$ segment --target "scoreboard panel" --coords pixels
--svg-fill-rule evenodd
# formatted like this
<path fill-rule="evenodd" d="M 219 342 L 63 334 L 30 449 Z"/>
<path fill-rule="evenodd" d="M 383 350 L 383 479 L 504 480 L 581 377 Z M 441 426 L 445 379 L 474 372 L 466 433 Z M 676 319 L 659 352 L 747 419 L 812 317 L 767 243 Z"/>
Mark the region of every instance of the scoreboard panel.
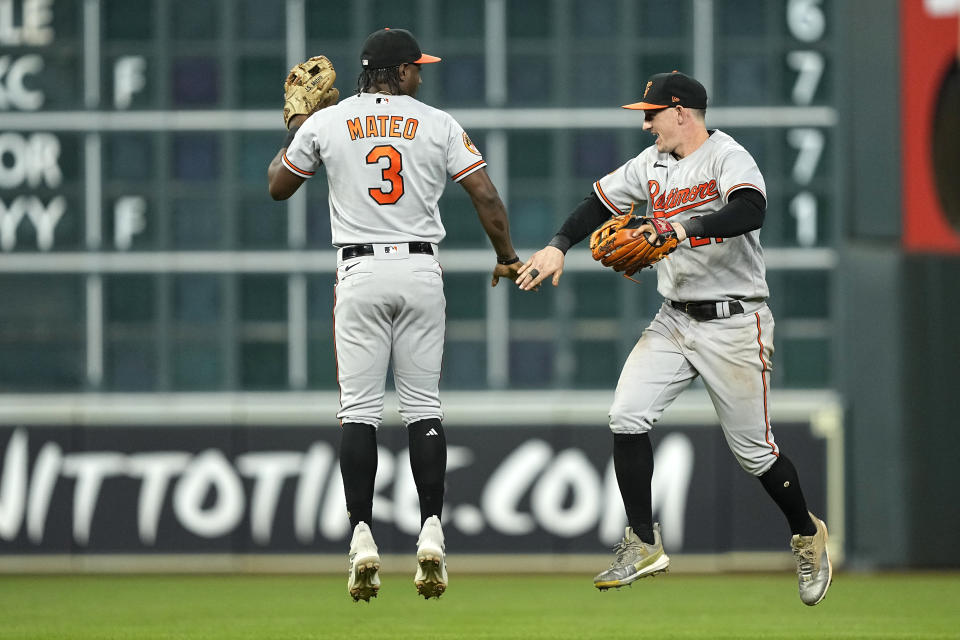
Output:
<path fill-rule="evenodd" d="M 763 236 L 778 332 L 773 384 L 791 389 L 833 387 L 835 318 L 830 306 L 841 194 L 836 143 L 835 0 L 529 0 L 434 0 L 329 2 L 237 0 L 0 0 L 0 300 L 0 392 L 336 390 L 331 317 L 334 264 L 323 175 L 311 180 L 305 194 L 281 205 L 269 200 L 265 168 L 282 140 L 282 81 L 293 62 L 321 52 L 335 63 L 341 95 L 354 90 L 359 46 L 366 34 L 386 24 L 410 28 L 444 62 L 425 72 L 420 99 L 454 113 L 486 156 L 491 174 L 508 205 L 514 238 L 524 257 L 543 245 L 596 180 L 651 143 L 635 115 L 617 108 L 637 99 L 649 74 L 678 67 L 704 81 L 710 96 L 707 123 L 731 133 L 757 158 L 770 196 Z M 639 286 L 601 271 L 576 247 L 561 286 L 530 295 L 485 285 L 491 254 L 467 195 L 450 184 L 440 204 L 448 236 L 440 251 L 447 282 L 448 328 L 443 384 L 447 389 L 546 388 L 611 388 L 617 370 L 600 362 L 621 361 L 659 304 L 652 274 Z"/>

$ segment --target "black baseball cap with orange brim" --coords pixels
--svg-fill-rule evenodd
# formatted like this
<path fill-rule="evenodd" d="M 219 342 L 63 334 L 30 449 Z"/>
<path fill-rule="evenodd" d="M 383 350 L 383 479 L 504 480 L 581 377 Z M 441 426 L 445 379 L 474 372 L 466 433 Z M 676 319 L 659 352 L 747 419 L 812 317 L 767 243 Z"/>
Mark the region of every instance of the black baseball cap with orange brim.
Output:
<path fill-rule="evenodd" d="M 656 110 L 679 105 L 690 108 L 705 109 L 707 105 L 707 93 L 702 84 L 693 78 L 677 71 L 652 75 L 646 84 L 642 101 L 622 106 L 621 108 L 639 110 Z"/>
<path fill-rule="evenodd" d="M 364 43 L 361 55 L 361 63 L 364 69 L 378 69 L 394 67 L 407 63 L 423 64 L 440 62 L 441 58 L 423 53 L 416 40 L 410 32 L 404 29 L 396 29 L 384 28 L 369 35 Z"/>

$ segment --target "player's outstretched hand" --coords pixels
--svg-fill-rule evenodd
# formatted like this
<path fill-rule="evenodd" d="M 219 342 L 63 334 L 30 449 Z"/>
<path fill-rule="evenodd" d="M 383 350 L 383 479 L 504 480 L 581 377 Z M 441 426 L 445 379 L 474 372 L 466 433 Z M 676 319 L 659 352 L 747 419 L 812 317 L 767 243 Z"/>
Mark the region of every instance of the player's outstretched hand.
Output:
<path fill-rule="evenodd" d="M 519 270 L 516 282 L 520 289 L 527 291 L 538 289 L 542 282 L 552 275 L 552 286 L 558 286 L 560 278 L 563 272 L 565 254 L 555 247 L 547 246 L 534 254 Z"/>
<path fill-rule="evenodd" d="M 491 286 L 493 287 L 497 286 L 500 278 L 506 278 L 515 282 L 518 276 L 518 272 L 522 264 L 522 263 L 518 261 L 507 265 L 497 263 L 495 266 L 492 275 Z"/>

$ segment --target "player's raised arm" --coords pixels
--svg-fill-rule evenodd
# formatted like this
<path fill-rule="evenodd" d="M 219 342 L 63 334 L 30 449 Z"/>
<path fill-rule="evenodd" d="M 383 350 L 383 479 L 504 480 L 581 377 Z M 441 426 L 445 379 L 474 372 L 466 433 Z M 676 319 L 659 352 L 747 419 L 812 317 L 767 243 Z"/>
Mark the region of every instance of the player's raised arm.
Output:
<path fill-rule="evenodd" d="M 336 72 L 330 60 L 323 55 L 312 57 L 292 68 L 284 82 L 285 101 L 283 111 L 283 117 L 288 133 L 283 145 L 271 162 L 268 168 L 269 193 L 274 200 L 284 200 L 292 196 L 305 180 L 307 176 L 296 175 L 293 165 L 283 168 L 283 159 L 287 148 L 293 141 L 299 128 L 312 113 L 337 103 L 340 92 L 333 85 L 336 79 Z"/>
<path fill-rule="evenodd" d="M 470 196 L 481 223 L 496 252 L 497 262 L 492 275 L 492 286 L 496 286 L 500 278 L 505 277 L 515 281 L 521 263 L 512 244 L 509 229 L 509 222 L 506 209 L 495 187 L 485 169 L 480 168 L 458 182 L 460 183 Z"/>

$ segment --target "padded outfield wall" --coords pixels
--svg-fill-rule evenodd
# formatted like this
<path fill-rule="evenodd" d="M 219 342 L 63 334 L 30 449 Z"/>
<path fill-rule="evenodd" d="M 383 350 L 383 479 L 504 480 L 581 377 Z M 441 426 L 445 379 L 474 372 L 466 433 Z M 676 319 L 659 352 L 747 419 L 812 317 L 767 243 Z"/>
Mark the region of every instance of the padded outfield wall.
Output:
<path fill-rule="evenodd" d="M 154 398 L 78 402 L 62 397 L 46 397 L 40 408 L 29 398 L 0 410 L 0 444 L 4 452 L 0 477 L 0 570 L 76 570 L 297 571 L 340 570 L 350 534 L 337 458 L 338 428 L 316 426 L 318 415 L 335 406 L 335 396 L 309 396 L 280 400 L 254 396 L 236 398 L 226 404 L 212 397 L 169 396 L 157 405 Z M 449 457 L 444 521 L 449 554 L 460 570 L 495 571 L 525 566 L 532 570 L 593 570 L 607 561 L 606 550 L 620 540 L 626 523 L 612 465 L 611 436 L 600 418 L 609 394 L 453 394 L 447 405 Z M 728 450 L 705 394 L 692 392 L 684 407 L 671 410 L 655 432 L 654 510 L 677 570 L 746 570 L 790 567 L 787 527 L 757 481 L 742 471 Z M 803 465 L 802 479 L 811 505 L 830 523 L 836 563 L 842 563 L 844 536 L 842 412 L 835 396 L 806 393 L 779 396 L 774 416 L 778 443 Z M 419 508 L 398 415 L 381 427 L 374 524 L 381 553 L 408 556 L 419 531 Z M 522 407 L 508 424 L 491 414 L 492 407 Z"/>

